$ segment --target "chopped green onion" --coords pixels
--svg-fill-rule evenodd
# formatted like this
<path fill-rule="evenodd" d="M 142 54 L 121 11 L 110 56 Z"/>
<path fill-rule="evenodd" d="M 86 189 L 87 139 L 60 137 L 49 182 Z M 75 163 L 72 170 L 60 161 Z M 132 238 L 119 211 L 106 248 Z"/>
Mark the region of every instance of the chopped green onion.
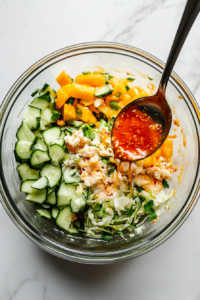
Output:
<path fill-rule="evenodd" d="M 115 169 L 111 169 L 108 171 L 108 175 L 112 175 L 113 174 Z"/>
<path fill-rule="evenodd" d="M 115 94 L 116 97 L 120 97 L 121 96 L 121 92 L 119 92 Z"/>
<path fill-rule="evenodd" d="M 75 79 L 71 78 L 71 81 L 74 82 L 74 80 Z"/>
<path fill-rule="evenodd" d="M 68 104 L 69 104 L 73 105 L 75 98 L 71 97 L 65 102 Z"/>
<path fill-rule="evenodd" d="M 127 91 L 131 88 L 129 86 L 125 86 L 125 87 Z"/>
<path fill-rule="evenodd" d="M 91 74 L 91 72 L 89 71 L 83 71 L 82 74 L 84 75 Z"/>
<path fill-rule="evenodd" d="M 77 108 L 76 109 L 76 113 L 80 118 L 82 116 L 82 112 L 81 109 Z"/>
<path fill-rule="evenodd" d="M 102 234 L 101 238 L 105 240 L 110 240 L 114 237 L 112 235 L 108 234 L 104 234 L 106 233 Z"/>
<path fill-rule="evenodd" d="M 106 164 L 109 164 L 109 158 L 107 157 L 101 157 L 101 161 Z"/>
<path fill-rule="evenodd" d="M 123 235 L 123 232 L 118 231 L 116 232 L 120 235 Z"/>
<path fill-rule="evenodd" d="M 147 78 L 152 81 L 153 79 L 149 77 Z"/>
<path fill-rule="evenodd" d="M 72 159 L 76 162 L 79 162 L 80 161 L 80 157 L 78 158 L 79 157 L 75 157 Z"/>
<path fill-rule="evenodd" d="M 90 124 L 88 125 L 92 128 L 95 128 L 97 126 L 94 124 Z"/>
<path fill-rule="evenodd" d="M 72 130 L 74 129 L 70 127 L 66 127 L 67 134 L 68 132 L 71 136 L 72 135 L 74 130 Z"/>
<path fill-rule="evenodd" d="M 136 79 L 135 78 L 129 77 L 126 78 L 126 79 L 132 82 Z"/>
<path fill-rule="evenodd" d="M 112 117 L 109 122 L 108 127 L 108 129 L 111 133 L 113 126 L 114 122 L 116 118 L 117 117 Z"/>
<path fill-rule="evenodd" d="M 169 188 L 169 185 L 167 181 L 166 180 L 162 180 L 162 184 L 164 188 Z"/>
<path fill-rule="evenodd" d="M 110 104 L 109 102 L 111 109 L 112 109 L 116 111 L 118 111 L 120 108 L 118 103 L 114 101 L 110 101 Z"/>
<path fill-rule="evenodd" d="M 39 89 L 37 89 L 30 95 L 33 97 L 38 93 Z"/>
<path fill-rule="evenodd" d="M 139 188 L 136 184 L 135 186 L 136 189 L 139 193 L 142 192 L 144 189 L 140 187 Z"/>

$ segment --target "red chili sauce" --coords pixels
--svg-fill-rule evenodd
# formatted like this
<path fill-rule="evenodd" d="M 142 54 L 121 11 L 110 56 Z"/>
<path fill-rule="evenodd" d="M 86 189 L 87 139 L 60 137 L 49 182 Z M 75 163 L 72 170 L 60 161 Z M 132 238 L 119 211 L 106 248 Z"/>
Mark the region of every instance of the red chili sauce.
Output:
<path fill-rule="evenodd" d="M 133 161 L 141 159 L 153 153 L 157 149 L 161 142 L 162 125 L 155 123 L 149 115 L 141 111 L 137 108 L 135 108 L 128 106 L 118 117 L 114 124 L 112 135 L 112 142 L 114 154 L 115 158 L 117 158 L 123 161 Z"/>

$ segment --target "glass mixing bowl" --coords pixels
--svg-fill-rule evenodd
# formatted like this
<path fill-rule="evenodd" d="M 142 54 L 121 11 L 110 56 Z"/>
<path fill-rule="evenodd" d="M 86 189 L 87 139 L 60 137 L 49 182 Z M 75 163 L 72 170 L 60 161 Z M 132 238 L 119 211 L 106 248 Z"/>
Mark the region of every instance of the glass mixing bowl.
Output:
<path fill-rule="evenodd" d="M 104 264 L 122 261 L 146 253 L 162 243 L 176 231 L 186 219 L 196 204 L 200 193 L 199 148 L 199 133 L 200 111 L 192 94 L 176 73 L 172 73 L 167 89 L 167 96 L 175 118 L 179 120 L 181 126 L 176 128 L 177 137 L 174 141 L 174 166 L 178 166 L 178 172 L 173 174 L 171 186 L 176 189 L 176 194 L 170 202 L 171 209 L 165 211 L 156 224 L 148 223 L 144 225 L 144 230 L 131 237 L 126 233 L 124 240 L 119 236 L 110 241 L 106 241 L 71 235 L 58 229 L 54 223 L 46 221 L 36 216 L 35 211 L 35 206 L 24 201 L 25 195 L 19 191 L 20 180 L 16 171 L 16 164 L 13 151 L 16 140 L 16 132 L 27 106 L 31 101 L 31 93 L 37 88 L 42 87 L 44 83 L 48 83 L 57 90 L 58 86 L 55 80 L 59 73 L 64 70 L 73 77 L 77 74 L 91 67 L 100 66 L 112 72 L 113 69 L 124 70 L 133 74 L 138 71 L 153 78 L 153 82 L 157 88 L 164 64 L 154 57 L 140 50 L 126 45 L 113 43 L 96 42 L 76 45 L 59 50 L 43 58 L 27 70 L 14 84 L 6 96 L 1 106 L 0 119 L 0 177 L 1 201 L 8 215 L 23 233 L 44 250 L 62 258 L 77 262 L 95 264 Z M 174 124 L 169 134 L 174 134 Z"/>

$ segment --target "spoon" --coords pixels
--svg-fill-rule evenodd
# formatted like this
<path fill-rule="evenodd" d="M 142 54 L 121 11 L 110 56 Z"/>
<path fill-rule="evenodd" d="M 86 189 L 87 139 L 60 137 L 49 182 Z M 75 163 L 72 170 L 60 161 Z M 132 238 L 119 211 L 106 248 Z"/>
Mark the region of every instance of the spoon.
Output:
<path fill-rule="evenodd" d="M 112 131 L 112 145 L 114 153 L 114 156 L 122 161 L 135 161 L 143 159 L 153 154 L 163 143 L 167 137 L 172 123 L 172 113 L 165 96 L 166 87 L 172 70 L 178 56 L 187 36 L 200 10 L 200 0 L 188 0 L 177 32 L 166 64 L 162 75 L 158 90 L 155 95 L 140 98 L 131 102 L 122 109 L 115 120 Z"/>

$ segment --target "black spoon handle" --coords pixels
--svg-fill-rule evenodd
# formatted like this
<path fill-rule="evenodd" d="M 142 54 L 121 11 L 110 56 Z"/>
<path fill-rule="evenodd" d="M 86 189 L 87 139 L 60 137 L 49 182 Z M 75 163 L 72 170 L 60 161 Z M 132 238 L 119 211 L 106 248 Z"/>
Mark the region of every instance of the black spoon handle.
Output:
<path fill-rule="evenodd" d="M 187 36 L 200 10 L 200 0 L 188 0 L 177 32 L 166 64 L 165 67 L 164 71 L 161 78 L 159 89 L 161 91 L 165 91 L 168 81 L 170 75 L 175 63 L 178 56 Z"/>

